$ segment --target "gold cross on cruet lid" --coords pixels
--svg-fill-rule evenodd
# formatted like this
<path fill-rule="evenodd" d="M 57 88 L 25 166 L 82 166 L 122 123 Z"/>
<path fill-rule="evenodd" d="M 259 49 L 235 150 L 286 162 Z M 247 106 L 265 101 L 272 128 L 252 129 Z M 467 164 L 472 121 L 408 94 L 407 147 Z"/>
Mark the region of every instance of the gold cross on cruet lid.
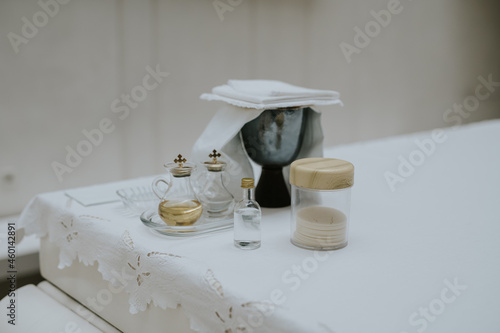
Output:
<path fill-rule="evenodd" d="M 219 172 L 224 170 L 225 168 L 226 163 L 223 161 L 218 160 L 218 158 L 222 156 L 221 155 L 216 149 L 213 149 L 212 153 L 208 155 L 208 156 L 213 159 L 210 161 L 204 162 L 204 164 L 208 171 L 214 171 Z"/>
<path fill-rule="evenodd" d="M 186 163 L 187 161 L 180 153 L 175 160 L 174 158 L 174 163 L 178 163 L 180 168 L 184 167 L 183 166 L 183 163 Z"/>
<path fill-rule="evenodd" d="M 217 158 L 222 156 L 221 155 L 221 154 L 216 151 L 218 150 L 214 149 L 212 154 L 209 155 L 210 158 L 212 158 L 212 162 L 215 163 L 217 163 Z"/>
<path fill-rule="evenodd" d="M 187 162 L 187 159 L 185 158 L 180 154 L 173 161 L 174 163 L 171 162 L 164 165 L 174 177 L 183 177 L 190 176 L 192 171 L 196 168 L 195 167 L 192 163 Z"/>

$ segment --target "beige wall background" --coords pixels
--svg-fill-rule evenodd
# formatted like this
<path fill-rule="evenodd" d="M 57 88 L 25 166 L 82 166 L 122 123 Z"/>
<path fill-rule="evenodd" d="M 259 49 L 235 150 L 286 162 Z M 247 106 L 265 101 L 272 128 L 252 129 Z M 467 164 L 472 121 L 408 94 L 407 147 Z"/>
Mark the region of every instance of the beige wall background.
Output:
<path fill-rule="evenodd" d="M 395 0 L 349 1 L 331 0 L 215 0 L 223 14 L 219 15 L 212 0 L 155 0 L 143 1 L 121 0 L 40 0 L 1 0 L 0 6 L 0 216 L 18 213 L 33 195 L 43 192 L 163 172 L 162 164 L 180 152 L 188 156 L 193 143 L 221 104 L 198 100 L 199 95 L 230 79 L 276 79 L 313 88 L 338 90 L 346 106 L 322 108 L 326 145 L 335 145 L 453 125 L 443 120 L 444 111 L 475 93 L 479 75 L 500 82 L 499 3 L 493 0 L 466 1 L 462 0 L 402 0 L 386 26 L 371 32 L 370 43 L 347 61 L 340 46 L 342 42 L 355 45 L 356 26 L 363 30 L 368 22 L 375 21 L 371 11 L 379 12 L 395 5 Z M 108 118 L 113 129 L 59 180 L 53 169 L 54 161 L 66 165 L 67 145 L 74 150 L 85 137 L 82 131 L 98 128 L 103 118 Z M 148 67 L 170 73 L 158 86 L 147 93 L 128 114 L 113 111 L 113 102 L 124 94 L 138 93 Z M 495 92 L 479 106 L 463 123 L 500 117 L 500 92 Z M 12 44 L 13 33 L 23 38 L 15 39 L 18 50 Z M 37 31 L 29 30 L 27 20 Z M 126 105 L 122 101 L 114 107 Z"/>

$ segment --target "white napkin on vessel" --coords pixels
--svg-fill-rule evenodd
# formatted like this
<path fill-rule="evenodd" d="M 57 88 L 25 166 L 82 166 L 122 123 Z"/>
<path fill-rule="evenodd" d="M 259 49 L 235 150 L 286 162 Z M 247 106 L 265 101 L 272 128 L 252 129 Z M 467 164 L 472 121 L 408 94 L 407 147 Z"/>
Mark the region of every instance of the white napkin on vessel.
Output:
<path fill-rule="evenodd" d="M 207 100 L 218 100 L 226 102 L 214 116 L 194 145 L 191 154 L 192 161 L 199 163 L 210 160 L 208 155 L 215 149 L 222 153 L 221 159 L 228 163 L 225 174 L 225 185 L 237 200 L 241 197 L 240 178 L 247 177 L 254 178 L 253 169 L 239 133 L 241 129 L 245 124 L 258 117 L 264 110 L 285 107 L 304 106 L 306 126 L 302 146 L 296 159 L 308 157 L 323 157 L 323 133 L 321 125 L 321 114 L 308 106 L 335 104 L 342 104 L 339 98 L 339 93 L 334 91 L 309 89 L 295 86 L 279 81 L 257 80 L 229 80 L 227 85 L 215 87 L 212 94 L 204 94 L 199 98 Z M 203 182 L 203 168 L 199 168 L 193 176 L 195 187 Z M 288 184 L 289 167 L 284 170 L 285 183 Z M 213 92 L 226 93 L 229 97 L 224 97 Z"/>
<path fill-rule="evenodd" d="M 335 91 L 311 89 L 292 85 L 284 82 L 273 80 L 229 80 L 227 84 L 219 86 L 213 88 L 211 94 L 202 94 L 200 99 L 223 101 L 236 106 L 249 108 L 264 109 L 283 107 L 321 105 L 342 104 L 339 98 L 339 93 Z"/>
<path fill-rule="evenodd" d="M 321 90 L 299 87 L 281 81 L 271 80 L 228 80 L 228 86 L 237 91 L 251 95 L 272 96 L 287 96 L 308 97 L 331 98 L 339 99 L 339 93 L 335 91 L 325 90 Z"/>

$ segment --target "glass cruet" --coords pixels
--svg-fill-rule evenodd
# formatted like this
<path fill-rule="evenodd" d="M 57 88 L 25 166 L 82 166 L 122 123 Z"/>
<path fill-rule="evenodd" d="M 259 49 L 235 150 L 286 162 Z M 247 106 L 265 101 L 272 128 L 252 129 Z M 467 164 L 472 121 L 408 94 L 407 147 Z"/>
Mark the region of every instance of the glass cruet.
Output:
<path fill-rule="evenodd" d="M 167 225 L 176 226 L 188 226 L 193 224 L 201 217 L 203 208 L 193 189 L 191 182 L 191 175 L 195 168 L 193 164 L 189 163 L 180 153 L 173 163 L 168 163 L 164 165 L 169 174 L 169 180 L 159 177 L 154 180 L 152 186 L 153 191 L 161 201 L 158 208 L 158 213 L 161 218 Z"/>
<path fill-rule="evenodd" d="M 203 213 L 207 219 L 218 219 L 231 218 L 233 213 L 234 203 L 234 197 L 228 190 L 224 184 L 224 171 L 226 167 L 226 163 L 223 161 L 218 159 L 222 155 L 215 150 L 208 156 L 213 159 L 202 164 L 206 169 L 206 179 L 199 192 L 199 197 L 203 206 Z"/>

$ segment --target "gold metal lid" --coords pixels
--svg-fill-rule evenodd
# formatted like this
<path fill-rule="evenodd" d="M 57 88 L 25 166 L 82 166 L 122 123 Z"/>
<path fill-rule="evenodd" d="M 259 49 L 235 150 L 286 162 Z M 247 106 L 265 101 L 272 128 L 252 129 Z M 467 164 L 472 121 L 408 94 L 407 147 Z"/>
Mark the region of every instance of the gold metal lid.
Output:
<path fill-rule="evenodd" d="M 187 163 L 187 161 L 180 153 L 175 160 L 174 158 L 174 163 L 168 163 L 164 165 L 171 173 L 173 177 L 185 177 L 190 176 L 195 167 L 192 163 Z"/>
<path fill-rule="evenodd" d="M 203 163 L 203 164 L 207 169 L 209 171 L 215 172 L 219 172 L 224 170 L 226 165 L 226 162 L 218 160 L 217 158 L 222 156 L 221 155 L 221 154 L 217 152 L 218 151 L 214 149 L 212 153 L 208 155 L 212 160 L 213 161 L 208 161 Z"/>
<path fill-rule="evenodd" d="M 289 183 L 296 186 L 312 189 L 325 190 L 331 190 L 348 188 L 353 186 L 354 171 L 354 167 L 352 163 L 343 160 L 330 158 L 305 158 L 294 161 L 291 165 Z"/>
<path fill-rule="evenodd" d="M 254 184 L 254 179 L 252 178 L 242 178 L 241 181 L 241 188 L 245 188 L 250 189 L 255 187 Z"/>

